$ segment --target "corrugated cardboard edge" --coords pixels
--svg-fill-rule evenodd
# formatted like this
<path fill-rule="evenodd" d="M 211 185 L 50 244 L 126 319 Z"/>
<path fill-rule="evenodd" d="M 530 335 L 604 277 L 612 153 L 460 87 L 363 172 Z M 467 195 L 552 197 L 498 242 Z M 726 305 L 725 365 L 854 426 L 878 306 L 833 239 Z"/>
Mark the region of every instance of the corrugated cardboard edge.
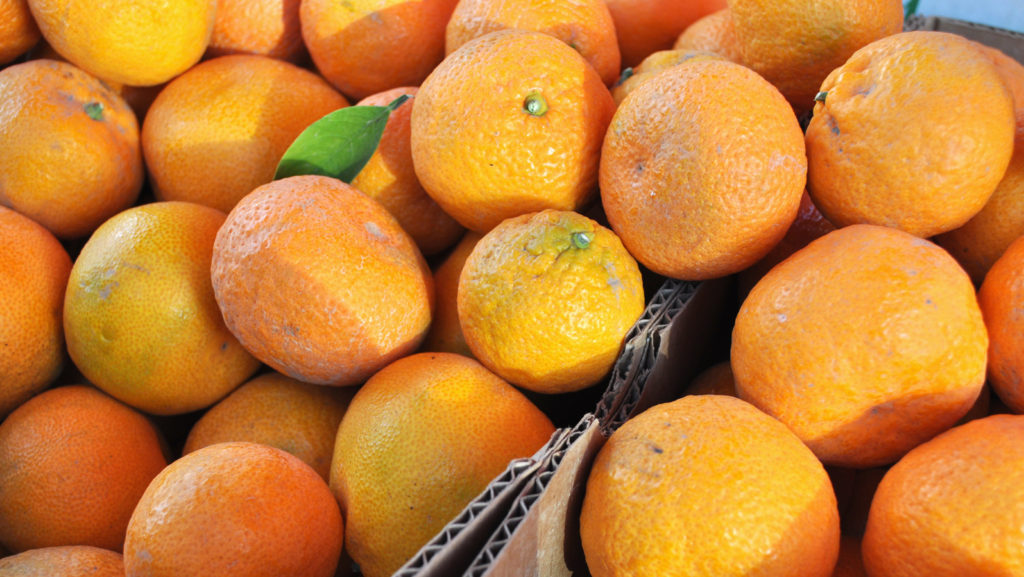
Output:
<path fill-rule="evenodd" d="M 393 577 L 449 577 L 463 574 L 478 552 L 505 517 L 512 504 L 548 457 L 553 447 L 563 443 L 568 431 L 560 428 L 552 436 L 547 444 L 530 457 L 511 461 L 505 471 L 493 480 L 481 494 L 467 505 L 457 517 L 446 525 L 444 529 L 419 550 L 417 554 L 395 573 Z"/>
<path fill-rule="evenodd" d="M 922 15 L 912 15 L 905 20 L 904 30 L 931 30 L 958 34 L 968 38 L 998 49 L 1020 62 L 1024 63 L 1024 33 L 1017 32 L 953 18 Z"/>

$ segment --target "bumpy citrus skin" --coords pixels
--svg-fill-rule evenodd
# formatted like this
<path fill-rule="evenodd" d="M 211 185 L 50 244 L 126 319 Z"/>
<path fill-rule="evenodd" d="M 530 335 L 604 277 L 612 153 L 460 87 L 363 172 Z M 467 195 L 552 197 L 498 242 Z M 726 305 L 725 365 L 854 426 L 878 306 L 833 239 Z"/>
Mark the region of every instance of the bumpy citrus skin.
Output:
<path fill-rule="evenodd" d="M 226 324 L 247 350 L 279 372 L 309 383 L 344 386 L 358 384 L 391 361 L 411 353 L 420 345 L 432 321 L 433 281 L 429 268 L 414 242 L 384 206 L 340 180 L 322 176 L 303 175 L 273 181 L 254 190 L 234 208 L 217 234 L 211 268 L 213 290 Z"/>
<path fill-rule="evenodd" d="M 674 50 L 686 50 L 709 51 L 720 55 L 724 58 L 734 62 L 742 62 L 742 55 L 736 39 L 731 11 L 727 7 L 702 17 L 685 29 L 678 37 L 673 45 Z"/>
<path fill-rule="evenodd" d="M 574 50 L 561 41 L 540 32 L 507 29 L 487 34 L 467 43 L 447 57 L 422 84 L 414 102 L 411 124 L 412 151 L 415 170 L 425 190 L 442 208 L 467 228 L 484 233 L 506 218 L 549 208 L 576 211 L 595 197 L 601 143 L 615 105 L 609 91 L 592 67 Z"/>
<path fill-rule="evenodd" d="M 90 545 L 116 551 L 121 550 L 129 517 L 149 483 L 167 464 L 157 430 L 144 415 L 90 386 L 70 385 L 44 391 L 23 404 L 0 423 L 0 542 L 13 553 L 43 547 L 71 544 Z"/>
<path fill-rule="evenodd" d="M 42 59 L 14 65 L 0 71 L 0 90 L 5 96 L 0 106 L 0 204 L 13 208 L 38 222 L 62 239 L 80 238 L 88 235 L 105 220 L 135 203 L 142 186 L 144 174 L 137 119 L 132 110 L 122 98 L 92 75 L 68 63 Z"/>
<path fill-rule="evenodd" d="M 518 386 L 542 393 L 565 393 L 593 385 L 606 375 L 620 352 L 625 335 L 642 313 L 645 303 L 639 267 L 612 231 L 588 218 L 570 211 L 547 210 L 508 219 L 480 239 L 466 261 L 459 280 L 457 301 L 459 319 L 466 342 L 476 358 L 499 375 Z"/>
<path fill-rule="evenodd" d="M 433 271 L 436 293 L 436 304 L 434 318 L 421 350 L 433 352 L 450 352 L 472 357 L 472 352 L 466 343 L 458 316 L 457 296 L 460 276 L 466 260 L 481 237 L 479 233 L 468 231 L 439 265 Z"/>
<path fill-rule="evenodd" d="M 635 66 L 649 55 L 657 51 L 670 48 L 677 37 L 691 24 L 706 15 L 726 7 L 726 0 L 605 0 L 613 19 L 620 48 L 623 67 Z"/>
<path fill-rule="evenodd" d="M 896 34 L 874 42 L 857 51 L 841 66 L 829 74 L 820 89 L 824 94 L 814 107 L 814 114 L 806 131 L 809 193 L 820 211 L 838 227 L 859 222 L 893 227 L 926 238 L 959 227 L 982 209 L 1003 177 L 1012 155 L 1015 126 L 1013 100 L 990 59 L 962 36 L 934 31 L 916 31 Z"/>
<path fill-rule="evenodd" d="M 324 480 L 300 459 L 284 451 L 258 443 L 229 442 L 212 445 L 179 458 L 158 474 L 146 489 L 129 521 L 124 548 L 125 573 L 127 577 L 174 577 L 212 575 L 227 577 L 332 577 L 335 573 L 343 545 L 344 527 L 338 504 Z"/>
<path fill-rule="evenodd" d="M 372 376 L 356 394 L 337 432 L 330 483 L 346 517 L 346 549 L 367 577 L 385 577 L 397 570 L 516 458 L 528 457 L 540 449 L 555 431 L 550 419 L 519 391 L 471 358 L 449 353 L 418 353 L 398 360 Z"/>
<path fill-rule="evenodd" d="M 444 57 L 445 27 L 458 0 L 347 0 L 343 3 L 332 0 L 304 0 L 299 7 L 302 37 L 317 68 L 323 76 L 348 97 L 357 100 L 372 94 L 397 87 L 419 85 Z"/>
<path fill-rule="evenodd" d="M 705 59 L 725 59 L 720 55 L 712 52 L 696 50 L 673 49 L 660 51 L 653 53 L 646 58 L 632 70 L 630 75 L 615 85 L 612 90 L 612 94 L 617 105 L 621 103 L 629 93 L 633 91 L 639 84 L 659 73 L 667 68 L 689 62 Z"/>
<path fill-rule="evenodd" d="M 1024 416 L 999 414 L 976 420 L 949 430 L 909 452 L 886 473 L 874 494 L 862 543 L 862 551 L 866 569 L 871 577 L 907 577 L 923 575 L 938 577 L 974 576 L 989 577 L 1020 574 L 1024 569 L 1024 550 L 1020 547 L 1024 534 Z"/>
<path fill-rule="evenodd" d="M 664 276 L 690 280 L 702 280 L 732 274 L 756 262 L 780 241 L 795 218 L 806 181 L 806 159 L 802 133 L 793 111 L 774 87 L 747 68 L 729 61 L 709 58 L 672 67 L 640 84 L 617 108 L 604 140 L 600 164 L 600 194 L 609 222 L 631 253 L 645 266 Z"/>
<path fill-rule="evenodd" d="M 76 65 L 103 79 L 134 86 L 146 86 L 160 84 L 183 72 L 199 61 L 207 47 L 215 22 L 216 0 L 102 0 L 84 3 L 71 0 L 29 0 L 29 6 L 43 36 L 54 49 Z"/>
<path fill-rule="evenodd" d="M 21 404 L 56 380 L 65 364 L 65 349 L 62 316 L 64 294 L 71 268 L 71 258 L 56 237 L 36 222 L 10 209 L 0 207 L 0 246 L 5 247 L 0 254 L 0 273 L 4 279 L 0 286 L 0 302 L 4 303 L 0 318 L 0 385 L 0 419 Z"/>
<path fill-rule="evenodd" d="M 539 31 L 558 38 L 579 52 L 596 70 L 607 86 L 613 84 L 620 74 L 621 57 L 613 19 L 604 0 L 534 0 L 514 2 L 495 2 L 491 0 L 461 0 L 456 6 L 446 28 L 446 54 L 449 54 L 470 40 L 496 30 L 511 28 Z"/>
<path fill-rule="evenodd" d="M 25 53 L 39 42 L 41 35 L 40 31 L 31 14 L 27 0 L 0 0 L 0 65 L 8 64 Z"/>
<path fill-rule="evenodd" d="M 231 55 L 204 61 L 169 83 L 154 100 L 143 123 L 141 136 L 147 171 L 157 199 L 196 202 L 228 213 L 241 198 L 257 187 L 272 180 L 281 157 L 299 134 L 322 116 L 348 105 L 348 101 L 317 74 L 295 65 L 265 56 Z"/>
<path fill-rule="evenodd" d="M 598 454 L 589 475 L 580 520 L 581 539 L 588 566 L 594 577 L 719 576 L 760 576 L 829 577 L 838 556 L 840 530 L 835 494 L 824 467 L 798 438 L 781 423 L 738 398 L 716 395 L 690 395 L 652 408 L 631 419 L 613 433 Z"/>
<path fill-rule="evenodd" d="M 121 553 L 88 545 L 67 545 L 32 549 L 19 554 L 0 558 L 0 574 L 11 577 L 124 577 L 124 567 Z"/>
<path fill-rule="evenodd" d="M 239 53 L 264 55 L 294 63 L 300 61 L 307 53 L 302 39 L 299 12 L 301 0 L 218 0 L 214 27 L 206 54 L 207 58 Z"/>
<path fill-rule="evenodd" d="M 990 345 L 988 357 L 988 375 L 993 389 L 998 396 L 1013 412 L 1024 413 L 1024 340 L 1023 335 L 1024 325 L 1019 312 L 1024 304 L 1024 240 L 1020 237 L 1010 245 L 1005 252 L 993 265 L 986 276 L 978 292 L 978 297 L 990 338 Z"/>
<path fill-rule="evenodd" d="M 416 175 L 412 159 L 410 131 L 413 102 L 407 101 L 390 113 L 377 148 L 371 157 L 351 182 L 352 186 L 367 194 L 385 206 L 413 238 L 424 255 L 428 256 L 440 253 L 454 245 L 466 230 L 440 207 L 424 190 Z M 400 87 L 371 95 L 356 103 L 361 106 L 385 106 L 402 96 L 414 97 L 418 89 L 414 87 Z"/>
<path fill-rule="evenodd" d="M 76 366 L 91 383 L 123 402 L 152 414 L 178 414 L 209 407 L 251 376 L 261 364 L 239 342 L 226 327 L 215 300 L 209 272 L 215 238 L 225 219 L 225 214 L 210 207 L 184 202 L 158 202 L 135 206 L 106 221 L 85 244 L 73 265 L 64 302 L 64 326 L 68 351 Z"/>
<path fill-rule="evenodd" d="M 827 464 L 860 468 L 892 463 L 908 450 L 952 426 L 971 408 L 984 384 L 988 338 L 971 280 L 947 252 L 930 242 L 893 228 L 854 224 L 822 236 L 777 265 L 754 286 L 739 310 L 732 334 L 731 358 L 738 395 L 785 423 Z"/>
<path fill-rule="evenodd" d="M 831 71 L 840 66 L 858 49 L 872 42 L 900 32 L 904 19 L 903 3 L 898 0 L 848 0 L 840 3 L 822 0 L 728 0 L 728 6 L 732 15 L 734 36 L 743 62 L 776 86 L 798 111 L 803 112 L 814 106 L 814 96 L 822 82 Z"/>

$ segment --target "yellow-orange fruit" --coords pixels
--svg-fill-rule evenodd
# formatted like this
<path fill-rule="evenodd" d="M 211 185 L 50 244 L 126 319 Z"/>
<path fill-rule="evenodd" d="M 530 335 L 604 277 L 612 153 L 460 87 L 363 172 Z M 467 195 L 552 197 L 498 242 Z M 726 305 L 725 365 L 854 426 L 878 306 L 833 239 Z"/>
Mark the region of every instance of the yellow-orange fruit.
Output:
<path fill-rule="evenodd" d="M 673 49 L 680 50 L 689 50 L 708 51 L 718 54 L 727 59 L 735 62 L 742 63 L 742 53 L 735 37 L 735 32 L 731 12 L 727 7 L 702 17 L 694 22 L 681 33 L 673 45 Z"/>
<path fill-rule="evenodd" d="M 54 382 L 66 364 L 62 312 L 65 289 L 71 269 L 71 260 L 66 250 L 52 234 L 36 222 L 10 209 L 0 207 L 0 279 L 0 302 L 4 303 L 0 318 L 0 420 L 19 405 Z"/>
<path fill-rule="evenodd" d="M 206 53 L 207 58 L 233 54 L 256 54 L 296 63 L 307 55 L 302 37 L 299 13 L 301 0 L 218 0 L 214 25 Z"/>
<path fill-rule="evenodd" d="M 972 282 L 953 258 L 937 245 L 896 229 L 872 225 L 852 225 L 821 236 L 773 268 L 754 286 L 740 308 L 732 333 L 731 359 L 738 395 L 788 425 L 826 464 L 848 467 L 868 467 L 891 463 L 916 445 L 951 427 L 972 407 L 984 383 L 988 338 Z"/>
<path fill-rule="evenodd" d="M 38 548 L 25 551 L 16 555 L 0 558 L 0 575 L 7 577 L 124 577 L 124 565 L 121 553 L 87 545 L 70 545 Z"/>
<path fill-rule="evenodd" d="M 1019 312 L 1024 305 L 1024 235 L 1013 242 L 989 270 L 978 292 L 978 299 L 989 335 L 988 370 L 989 381 L 996 395 L 1015 413 L 1024 413 L 1024 323 Z"/>
<path fill-rule="evenodd" d="M 68 545 L 90 545 L 120 552 L 131 513 L 149 483 L 167 464 L 156 429 L 144 415 L 89 386 L 71 385 L 51 389 L 35 396 L 10 414 L 0 425 L 0 542 L 14 553 L 44 547 Z"/>
<path fill-rule="evenodd" d="M 670 48 L 678 36 L 691 24 L 706 15 L 726 7 L 726 0 L 605 0 L 613 19 L 620 48 L 623 67 L 634 66 L 654 52 Z"/>
<path fill-rule="evenodd" d="M 339 562 L 345 532 L 339 508 L 325 481 L 300 459 L 284 451 L 258 443 L 230 442 L 212 445 L 183 456 L 162 470 L 146 489 L 130 519 L 123 550 L 126 577 L 196 577 L 214 574 L 221 577 L 332 577 Z"/>
<path fill-rule="evenodd" d="M 211 267 L 213 292 L 227 326 L 252 354 L 279 372 L 305 382 L 328 385 L 356 385 L 387 364 L 418 349 L 432 320 L 433 282 L 429 268 L 414 242 L 384 206 L 342 181 L 324 176 L 304 175 L 277 180 L 257 188 L 239 202 L 217 234 Z"/>
<path fill-rule="evenodd" d="M 337 433 L 330 483 L 346 518 L 346 549 L 366 577 L 385 577 L 397 570 L 516 458 L 531 456 L 545 444 L 555 430 L 549 418 L 516 389 L 471 358 L 449 353 L 418 353 L 395 361 L 371 377 L 354 397 Z"/>
<path fill-rule="evenodd" d="M 458 315 L 457 300 L 459 281 L 465 262 L 482 235 L 472 231 L 468 231 L 443 261 L 433 271 L 436 295 L 436 302 L 434 318 L 421 350 L 432 352 L 450 352 L 472 357 L 472 353 L 465 341 Z"/>
<path fill-rule="evenodd" d="M 425 80 L 414 100 L 411 123 L 412 152 L 415 170 L 425 190 L 449 214 L 470 230 L 485 233 L 506 218 L 545 209 L 577 210 L 595 198 L 600 145 L 615 105 L 608 89 L 583 57 L 563 42 L 540 32 L 505 29 L 475 39 L 449 55 Z"/>
<path fill-rule="evenodd" d="M 780 576 L 829 577 L 837 560 L 840 532 L 835 494 L 825 468 L 786 426 L 736 397 L 713 395 L 691 395 L 675 401 L 657 405 L 628 420 L 613 433 L 597 455 L 587 481 L 580 519 L 580 534 L 588 568 L 594 577 L 672 575 L 682 577 Z"/>
<path fill-rule="evenodd" d="M 0 0 L 0 65 L 8 64 L 32 49 L 39 41 L 41 37 L 40 31 L 30 11 L 27 0 Z"/>

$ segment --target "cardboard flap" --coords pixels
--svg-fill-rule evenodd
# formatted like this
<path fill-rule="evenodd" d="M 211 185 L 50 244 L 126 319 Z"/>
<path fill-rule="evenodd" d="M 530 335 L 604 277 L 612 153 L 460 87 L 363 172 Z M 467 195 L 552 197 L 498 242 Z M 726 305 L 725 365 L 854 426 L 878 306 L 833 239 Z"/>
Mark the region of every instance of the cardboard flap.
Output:
<path fill-rule="evenodd" d="M 917 15 L 913 15 L 905 20 L 904 30 L 933 30 L 958 34 L 970 39 L 998 49 L 1020 62 L 1024 63 L 1024 34 L 1012 31 L 952 18 Z"/>
<path fill-rule="evenodd" d="M 554 446 L 564 442 L 569 433 L 567 429 L 558 429 L 552 436 L 548 443 L 529 458 L 513 460 L 502 474 L 495 478 L 482 493 L 465 507 L 460 514 L 429 542 L 421 548 L 417 554 L 395 573 L 393 577 L 450 577 L 463 574 L 481 548 L 505 517 L 513 502 L 544 462 Z"/>
<path fill-rule="evenodd" d="M 586 478 L 593 460 L 605 440 L 597 420 L 592 414 L 588 414 L 576 425 L 564 446 L 552 452 L 551 458 L 520 498 L 493 538 L 481 551 L 466 574 L 475 577 L 520 577 L 524 575 L 541 575 L 553 577 L 589 576 L 579 540 L 579 514 L 585 489 Z"/>

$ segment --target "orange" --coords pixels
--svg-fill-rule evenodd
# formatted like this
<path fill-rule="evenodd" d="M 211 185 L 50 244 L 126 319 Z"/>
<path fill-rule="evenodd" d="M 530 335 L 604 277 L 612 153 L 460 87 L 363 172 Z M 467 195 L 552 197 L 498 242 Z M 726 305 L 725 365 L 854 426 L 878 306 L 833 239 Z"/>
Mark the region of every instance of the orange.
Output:
<path fill-rule="evenodd" d="M 473 39 L 447 57 L 425 80 L 414 101 L 411 124 L 412 154 L 416 173 L 427 192 L 444 210 L 466 227 L 483 234 L 506 218 L 549 208 L 565 210 L 578 210 L 595 198 L 600 145 L 615 105 L 608 89 L 582 56 L 563 42 L 540 32 L 504 29 Z"/>
<path fill-rule="evenodd" d="M 0 315 L 0 419 L 57 379 L 66 363 L 62 315 L 64 294 L 71 268 L 71 260 L 66 250 L 52 234 L 36 222 L 12 210 L 0 207 L 0 263 L 0 276 L 5 280 L 0 285 L 0 302 L 4 303 Z"/>
<path fill-rule="evenodd" d="M 149 483 L 166 464 L 157 431 L 145 416 L 89 386 L 70 385 L 42 392 L 19 407 L 0 424 L 0 543 L 15 553 L 36 548 L 65 545 L 90 545 L 120 552 L 130 515 Z"/>
<path fill-rule="evenodd" d="M 190 430 L 182 453 L 188 454 L 207 446 L 222 442 L 245 441 L 265 444 L 293 454 L 315 470 L 327 482 L 335 437 L 342 417 L 354 392 L 353 388 L 336 389 L 304 383 L 277 373 L 265 373 L 245 383 L 205 412 Z"/>
<path fill-rule="evenodd" d="M 130 519 L 124 547 L 125 574 L 129 577 L 179 577 L 209 575 L 225 577 L 330 577 L 334 575 L 341 553 L 344 529 L 338 505 L 326 484 L 313 469 L 291 454 L 262 444 L 238 442 L 216 444 L 183 456 L 160 472 L 145 491 Z"/>
<path fill-rule="evenodd" d="M 569 393 L 597 384 L 609 371 L 621 351 L 625 335 L 644 311 L 645 301 L 641 274 L 636 262 L 611 230 L 584 216 L 570 211 L 546 210 L 507 219 L 481 238 L 464 263 L 458 284 L 457 309 L 464 338 L 475 358 L 510 383 L 540 393 Z"/>
<path fill-rule="evenodd" d="M 806 180 L 806 159 L 801 129 L 793 111 L 773 86 L 746 67 L 725 60 L 707 59 L 669 68 L 638 86 L 618 107 L 603 144 L 600 167 L 600 194 L 610 225 L 641 264 L 663 276 L 691 280 L 702 280 L 729 275 L 745 268 L 762 258 L 781 240 L 796 216 Z"/>
<path fill-rule="evenodd" d="M 827 0 L 727 0 L 732 17 L 734 36 L 744 63 L 776 86 L 799 113 L 814 107 L 814 98 L 826 76 L 839 67 L 857 50 L 877 40 L 899 33 L 903 28 L 904 9 L 901 0 L 849 0 L 842 2 Z M 906 105 L 897 98 L 892 110 L 903 111 Z"/>
<path fill-rule="evenodd" d="M 1001 51 L 978 44 L 979 48 L 989 56 L 996 65 L 996 70 L 1010 91 L 1015 104 L 1016 132 L 1011 159 L 1002 179 L 982 210 L 960 227 L 937 236 L 934 240 L 952 254 L 971 276 L 976 285 L 980 285 L 990 267 L 1016 238 L 1024 234 L 1024 66 Z"/>
<path fill-rule="evenodd" d="M 519 391 L 470 358 L 448 353 L 418 353 L 395 361 L 371 377 L 354 397 L 338 429 L 329 481 L 346 518 L 346 549 L 366 577 L 384 577 L 392 574 L 453 518 L 516 458 L 530 457 L 546 443 L 555 430 L 550 420 Z"/>
<path fill-rule="evenodd" d="M 605 0 L 613 19 L 622 57 L 622 66 L 627 67 L 635 66 L 653 52 L 671 48 L 674 41 L 686 28 L 701 17 L 726 7 L 726 0 Z"/>
<path fill-rule="evenodd" d="M 1014 413 L 1024 413 L 1024 339 L 1021 331 L 1024 325 L 1018 311 L 1024 306 L 1024 287 L 1021 282 L 1024 277 L 1024 235 L 1015 240 L 990 268 L 978 292 L 978 299 L 989 334 L 988 375 L 993 391 Z"/>
<path fill-rule="evenodd" d="M 457 0 L 350 0 L 341 3 L 331 0 L 302 0 L 300 8 L 301 34 L 317 69 L 346 96 L 358 100 L 375 93 L 397 87 L 419 85 L 444 57 L 445 29 Z"/>
<path fill-rule="evenodd" d="M 524 0 L 497 2 L 489 0 L 460 0 L 446 26 L 446 54 L 449 54 L 470 40 L 496 30 L 512 28 L 542 32 L 558 38 L 579 52 L 595 69 L 606 85 L 611 85 L 619 76 L 621 58 L 613 19 L 604 0 Z"/>
<path fill-rule="evenodd" d="M 183 0 L 171 3 L 152 4 L 143 0 L 98 0 L 84 3 L 71 0 L 27 0 L 45 39 L 56 51 L 81 68 L 102 79 L 135 86 L 145 86 L 163 83 L 188 69 L 200 60 L 208 44 L 214 23 L 217 0 Z"/>
<path fill-rule="evenodd" d="M 711 394 L 736 396 L 735 381 L 729 361 L 721 361 L 706 368 L 696 375 L 691 381 L 686 390 L 687 394 L 694 395 L 700 395 Z"/>
<path fill-rule="evenodd" d="M 41 33 L 30 11 L 27 0 L 0 0 L 0 65 L 11 63 L 34 47 L 41 38 Z"/>
<path fill-rule="evenodd" d="M 253 54 L 266 56 L 296 63 L 305 57 L 306 52 L 301 33 L 299 10 L 301 0 L 218 0 L 214 24 L 206 54 L 208 58 L 232 54 Z"/>
<path fill-rule="evenodd" d="M 675 401 L 659 404 L 626 421 L 602 446 L 588 475 L 580 520 L 580 534 L 588 568 L 594 577 L 674 575 L 680 577 L 782 576 L 829 577 L 838 556 L 840 530 L 835 494 L 824 467 L 795 435 L 783 425 L 740 399 L 718 395 L 691 395 Z"/>
<path fill-rule="evenodd" d="M 436 305 L 433 321 L 421 347 L 422 351 L 456 353 L 471 357 L 472 353 L 465 341 L 458 315 L 457 300 L 459 281 L 465 262 L 482 235 L 469 230 L 433 272 L 436 295 Z"/>
<path fill-rule="evenodd" d="M 646 58 L 621 79 L 612 89 L 612 95 L 617 105 L 642 82 L 667 68 L 687 62 L 696 61 L 710 58 L 715 60 L 722 57 L 712 52 L 693 50 L 677 50 L 673 49 L 654 52 Z"/>
<path fill-rule="evenodd" d="M 49 547 L 29 550 L 19 554 L 0 559 L 0 574 L 9 577 L 124 577 L 124 567 L 122 555 L 118 552 L 90 546 L 78 545 Z"/>
<path fill-rule="evenodd" d="M 349 104 L 328 83 L 314 73 L 289 63 L 264 56 L 232 55 L 205 61 L 174 80 L 160 93 L 150 107 L 142 126 L 142 145 L 150 181 L 157 199 L 196 202 L 227 212 L 245 195 L 258 186 L 272 180 L 281 157 L 299 134 L 317 119 Z"/>
<path fill-rule="evenodd" d="M 211 406 L 252 375 L 260 365 L 231 334 L 222 319 L 213 294 L 209 272 L 215 237 L 226 215 L 206 206 L 181 202 L 157 202 L 134 207 L 116 215 L 102 225 L 83 246 L 73 266 L 64 303 L 64 326 L 69 356 L 88 381 L 127 404 L 150 413 L 164 415 L 188 412 Z"/>
<path fill-rule="evenodd" d="M 708 51 L 718 54 L 727 59 L 735 62 L 742 63 L 742 55 L 736 39 L 731 11 L 727 7 L 704 16 L 694 22 L 679 35 L 673 45 L 673 49 L 680 50 L 691 50 Z"/>
<path fill-rule="evenodd" d="M 215 296 L 227 326 L 250 352 L 279 372 L 305 382 L 329 385 L 357 385 L 391 361 L 415 351 L 425 336 L 432 318 L 433 282 L 429 268 L 412 239 L 381 204 L 338 179 L 307 175 L 277 180 L 257 188 L 235 207 L 218 233 L 214 247 L 211 274 Z"/>
<path fill-rule="evenodd" d="M 137 119 L 125 101 L 96 78 L 70 64 L 44 59 L 16 64 L 0 70 L 0 93 L 5 94 L 5 104 L 0 111 L 0 205 L 11 207 L 43 225 L 61 239 L 81 238 L 88 235 L 106 219 L 133 204 L 139 195 L 144 176 Z"/>
<path fill-rule="evenodd" d="M 411 148 L 410 125 L 413 102 L 407 101 L 390 113 L 378 146 L 367 163 L 351 182 L 354 187 L 382 203 L 397 219 L 405 231 L 410 234 L 423 254 L 429 256 L 443 251 L 455 244 L 466 230 L 443 210 L 425 191 L 417 178 L 413 164 Z M 414 87 L 400 87 L 369 96 L 356 105 L 385 106 L 402 95 L 415 96 L 418 89 Z"/>
<path fill-rule="evenodd" d="M 868 577 L 861 554 L 861 543 L 859 538 L 842 534 L 840 541 L 839 557 L 835 569 L 830 577 Z"/>
<path fill-rule="evenodd" d="M 738 293 L 741 299 L 745 297 L 760 278 L 773 267 L 814 240 L 834 230 L 835 226 L 825 218 L 813 203 L 806 190 L 801 197 L 800 206 L 796 218 L 790 226 L 785 235 L 767 254 L 754 264 L 739 272 L 737 276 Z"/>
<path fill-rule="evenodd" d="M 910 449 L 952 426 L 972 407 L 984 383 L 988 340 L 972 282 L 952 257 L 937 245 L 893 228 L 870 225 L 852 225 L 821 236 L 770 270 L 752 289 L 739 310 L 732 333 L 731 358 L 738 395 L 788 425 L 825 464 L 847 467 L 871 467 L 893 462 Z"/>
<path fill-rule="evenodd" d="M 992 577 L 1019 574 L 1024 568 L 1024 550 L 1020 547 L 1024 532 L 1024 415 L 994 415 L 961 425 L 912 450 L 887 472 L 879 485 L 872 501 L 862 545 L 865 567 L 871 577 L 891 577 L 916 575 Z"/>
<path fill-rule="evenodd" d="M 1012 99 L 990 60 L 961 35 L 933 31 L 915 31 L 892 35 L 865 46 L 826 78 L 806 132 L 809 192 L 816 206 L 836 226 L 865 223 L 895 227 L 923 238 L 958 228 L 981 210 L 1006 172 L 1013 149 L 1014 115 Z"/>

